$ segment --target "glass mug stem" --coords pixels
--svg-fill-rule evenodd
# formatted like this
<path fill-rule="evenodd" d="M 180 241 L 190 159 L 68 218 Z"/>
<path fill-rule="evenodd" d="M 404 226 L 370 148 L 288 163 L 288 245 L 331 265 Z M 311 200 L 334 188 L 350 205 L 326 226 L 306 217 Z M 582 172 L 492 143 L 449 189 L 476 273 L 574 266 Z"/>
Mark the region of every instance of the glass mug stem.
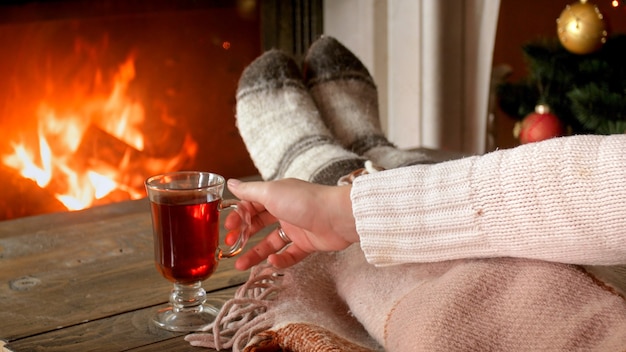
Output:
<path fill-rule="evenodd" d="M 191 284 L 181 284 L 175 283 L 170 296 L 170 303 L 175 312 L 179 312 L 188 311 L 193 312 L 198 310 L 206 301 L 207 296 L 205 291 L 202 287 L 200 282 L 196 282 Z"/>

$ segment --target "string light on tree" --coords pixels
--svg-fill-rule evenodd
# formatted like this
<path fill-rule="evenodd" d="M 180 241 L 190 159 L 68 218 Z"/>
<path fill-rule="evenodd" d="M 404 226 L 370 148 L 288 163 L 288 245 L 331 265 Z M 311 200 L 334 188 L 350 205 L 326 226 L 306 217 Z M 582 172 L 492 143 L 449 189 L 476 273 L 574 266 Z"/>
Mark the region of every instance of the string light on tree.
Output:
<path fill-rule="evenodd" d="M 557 20 L 557 34 L 560 42 L 570 52 L 583 55 L 592 53 L 600 49 L 607 39 L 607 31 L 603 16 L 597 7 L 586 0 L 581 0 L 577 3 L 567 5 Z"/>

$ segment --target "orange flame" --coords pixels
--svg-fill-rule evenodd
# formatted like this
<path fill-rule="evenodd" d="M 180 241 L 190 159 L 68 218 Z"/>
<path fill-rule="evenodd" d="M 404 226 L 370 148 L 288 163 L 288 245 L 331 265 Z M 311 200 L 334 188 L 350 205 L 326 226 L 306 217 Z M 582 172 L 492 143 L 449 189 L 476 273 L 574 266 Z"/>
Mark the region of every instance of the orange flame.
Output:
<path fill-rule="evenodd" d="M 135 175 L 121 175 L 125 172 L 138 172 L 153 173 L 178 167 L 186 161 L 196 156 L 197 145 L 191 137 L 187 136 L 179 154 L 168 159 L 152 158 L 144 158 L 143 164 L 138 168 L 130 151 L 141 152 L 144 148 L 144 136 L 141 130 L 145 117 L 145 112 L 142 104 L 127 97 L 128 84 L 135 78 L 134 58 L 132 54 L 119 68 L 114 78 L 111 93 L 103 99 L 96 97 L 88 99 L 80 106 L 75 106 L 70 113 L 60 114 L 46 102 L 41 102 L 38 111 L 38 147 L 29 146 L 22 143 L 12 143 L 13 153 L 2 158 L 4 164 L 18 171 L 24 177 L 35 181 L 39 187 L 49 190 L 70 210 L 78 210 L 92 206 L 96 200 L 105 198 L 114 191 L 119 190 L 125 193 L 128 199 L 137 199 L 145 196 L 142 182 L 145 174 Z M 100 164 L 95 166 L 85 161 L 77 161 L 76 156 L 84 142 L 84 137 L 90 128 L 99 130 L 117 142 L 123 142 L 127 147 L 115 165 Z"/>
<path fill-rule="evenodd" d="M 108 100 L 104 103 L 102 119 L 97 123 L 107 132 L 139 150 L 144 150 L 144 142 L 143 135 L 139 129 L 144 120 L 144 110 L 142 105 L 136 102 L 131 101 L 125 97 L 129 82 L 133 80 L 135 76 L 135 70 L 133 58 L 131 56 L 125 63 L 121 65 L 114 79 L 115 84 L 112 92 Z"/>

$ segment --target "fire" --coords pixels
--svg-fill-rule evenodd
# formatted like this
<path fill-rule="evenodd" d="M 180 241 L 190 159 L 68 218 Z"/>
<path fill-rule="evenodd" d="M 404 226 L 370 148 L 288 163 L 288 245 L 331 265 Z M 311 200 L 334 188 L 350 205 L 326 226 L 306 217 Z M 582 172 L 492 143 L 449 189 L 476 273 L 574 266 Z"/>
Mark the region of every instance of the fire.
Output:
<path fill-rule="evenodd" d="M 21 175 L 36 182 L 42 188 L 48 185 L 51 179 L 51 172 L 46 171 L 51 169 L 50 160 L 50 150 L 45 140 L 40 140 L 41 148 L 40 152 L 44 155 L 42 159 L 46 161 L 44 166 L 40 167 L 33 162 L 33 157 L 23 145 L 12 144 L 15 151 L 15 155 L 10 155 L 4 158 L 4 163 L 8 166 L 21 171 Z"/>
<path fill-rule="evenodd" d="M 41 102 L 37 111 L 37 147 L 23 142 L 12 142 L 13 153 L 2 158 L 4 164 L 16 170 L 24 177 L 35 181 L 38 186 L 49 191 L 71 211 L 91 207 L 97 200 L 104 199 L 114 193 L 123 193 L 122 199 L 137 199 L 145 196 L 142 181 L 147 174 L 176 169 L 195 157 L 198 145 L 188 134 L 178 154 L 166 159 L 141 155 L 145 147 L 145 137 L 141 129 L 146 116 L 143 105 L 139 102 L 129 98 L 127 92 L 129 84 L 135 77 L 134 55 L 130 55 L 119 67 L 114 77 L 109 96 L 94 96 L 83 100 L 79 105 L 60 111 L 47 102 Z M 101 73 L 97 73 L 95 81 L 101 80 Z"/>
<path fill-rule="evenodd" d="M 141 124 L 144 120 L 144 110 L 142 105 L 136 102 L 130 101 L 126 98 L 126 91 L 129 83 L 135 76 L 135 69 L 133 60 L 130 57 L 125 63 L 121 65 L 119 70 L 115 77 L 115 84 L 112 92 L 109 98 L 103 106 L 104 112 L 103 116 L 113 116 L 117 118 L 105 118 L 99 121 L 99 125 L 107 132 L 139 150 L 144 150 L 144 140 L 143 135 L 140 130 Z"/>

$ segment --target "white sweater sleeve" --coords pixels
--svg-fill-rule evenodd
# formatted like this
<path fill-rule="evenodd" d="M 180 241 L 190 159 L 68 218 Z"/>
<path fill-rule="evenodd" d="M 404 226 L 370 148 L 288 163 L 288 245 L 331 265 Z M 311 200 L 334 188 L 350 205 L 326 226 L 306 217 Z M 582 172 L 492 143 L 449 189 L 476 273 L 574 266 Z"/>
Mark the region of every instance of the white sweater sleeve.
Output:
<path fill-rule="evenodd" d="M 626 135 L 607 136 L 577 136 L 558 138 L 472 157 L 431 165 L 418 165 L 361 176 L 355 179 L 351 195 L 353 210 L 362 247 L 369 262 L 380 265 L 414 262 L 428 262 L 464 258 L 511 256 L 579 264 L 609 265 L 626 263 Z"/>

